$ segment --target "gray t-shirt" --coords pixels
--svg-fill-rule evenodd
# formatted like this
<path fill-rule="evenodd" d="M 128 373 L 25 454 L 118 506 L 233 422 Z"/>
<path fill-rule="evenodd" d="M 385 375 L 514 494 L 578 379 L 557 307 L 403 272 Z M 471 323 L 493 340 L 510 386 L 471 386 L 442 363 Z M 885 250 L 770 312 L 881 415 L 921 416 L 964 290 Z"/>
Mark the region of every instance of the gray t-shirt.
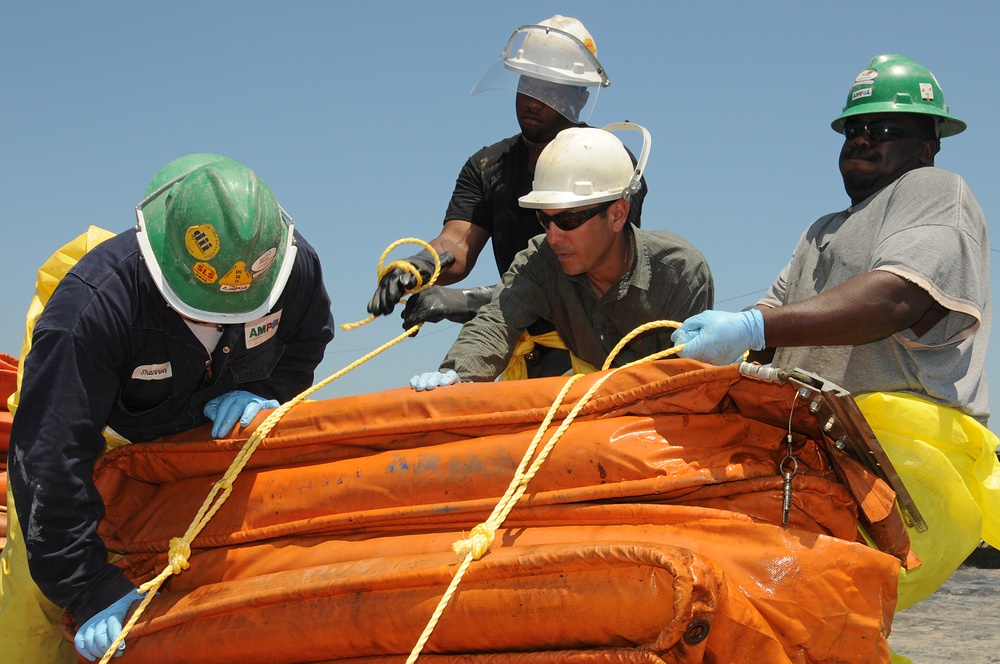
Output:
<path fill-rule="evenodd" d="M 908 329 L 876 342 L 857 346 L 792 347 L 777 349 L 772 366 L 810 370 L 856 394 L 875 391 L 911 393 L 960 410 L 985 423 L 989 414 L 984 366 L 991 325 L 991 300 L 988 235 L 983 211 L 962 177 L 939 168 L 927 167 L 913 170 L 858 205 L 815 221 L 802 236 L 791 260 L 759 304 L 774 307 L 807 299 L 871 270 L 884 270 L 902 277 L 926 290 L 948 313 L 933 329 L 918 338 Z"/>
<path fill-rule="evenodd" d="M 658 320 L 681 321 L 712 306 L 714 299 L 714 286 L 710 270 L 703 254 L 678 235 L 665 231 L 651 231 L 631 229 L 634 239 L 634 258 L 630 271 L 602 296 L 596 295 L 585 275 L 567 276 L 542 234 L 533 238 L 526 249 L 518 253 L 489 304 L 481 308 L 476 318 L 466 323 L 441 365 L 441 370 L 454 369 L 463 381 L 489 381 L 502 374 L 523 331 L 540 319 L 551 321 L 568 348 L 578 357 L 599 368 L 620 340 L 639 325 Z M 615 367 L 673 346 L 670 338 L 673 328 L 658 328 L 636 337 L 616 356 Z"/>

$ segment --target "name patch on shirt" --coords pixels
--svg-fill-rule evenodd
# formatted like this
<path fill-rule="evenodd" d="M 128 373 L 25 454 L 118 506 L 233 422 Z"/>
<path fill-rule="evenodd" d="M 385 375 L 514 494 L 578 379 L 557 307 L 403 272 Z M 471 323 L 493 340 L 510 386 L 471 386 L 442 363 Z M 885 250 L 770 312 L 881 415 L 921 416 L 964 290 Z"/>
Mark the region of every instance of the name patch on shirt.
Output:
<path fill-rule="evenodd" d="M 279 325 L 281 314 L 281 310 L 245 324 L 245 334 L 246 346 L 248 349 L 253 348 L 265 342 L 276 334 Z"/>
<path fill-rule="evenodd" d="M 135 368 L 132 374 L 132 378 L 138 380 L 160 380 L 172 377 L 172 368 L 170 362 L 159 364 L 142 365 Z"/>

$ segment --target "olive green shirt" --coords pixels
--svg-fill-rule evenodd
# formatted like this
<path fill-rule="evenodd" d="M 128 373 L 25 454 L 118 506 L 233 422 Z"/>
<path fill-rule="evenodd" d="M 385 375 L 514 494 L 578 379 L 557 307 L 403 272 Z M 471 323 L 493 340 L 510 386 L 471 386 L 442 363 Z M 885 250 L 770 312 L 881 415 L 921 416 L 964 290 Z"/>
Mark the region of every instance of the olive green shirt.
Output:
<path fill-rule="evenodd" d="M 704 256 L 686 240 L 671 232 L 631 229 L 634 238 L 633 262 L 628 272 L 602 296 L 596 294 L 585 275 L 571 276 L 564 273 L 559 262 L 541 234 L 533 238 L 526 249 L 518 253 L 490 302 L 482 308 L 474 319 L 465 324 L 440 367 L 441 372 L 454 369 L 462 381 L 491 381 L 503 372 L 523 331 L 539 320 L 550 321 L 571 353 L 599 368 L 620 340 L 639 325 L 658 320 L 681 321 L 712 306 L 714 301 L 713 279 Z M 619 366 L 673 346 L 670 338 L 673 328 L 659 328 L 644 333 L 631 341 L 616 357 L 614 365 Z"/>

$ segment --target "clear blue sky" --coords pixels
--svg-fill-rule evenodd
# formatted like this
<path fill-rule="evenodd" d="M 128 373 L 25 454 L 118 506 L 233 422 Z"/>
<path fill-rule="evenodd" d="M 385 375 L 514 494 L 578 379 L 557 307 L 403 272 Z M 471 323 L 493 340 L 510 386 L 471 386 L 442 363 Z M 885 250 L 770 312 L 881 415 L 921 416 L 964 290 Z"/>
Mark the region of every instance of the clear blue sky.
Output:
<path fill-rule="evenodd" d="M 841 140 L 828 124 L 839 113 L 852 79 L 878 53 L 902 53 L 918 59 L 937 75 L 953 113 L 970 125 L 965 134 L 945 140 L 937 164 L 964 175 L 994 225 L 1000 217 L 996 156 L 1000 151 L 1000 87 L 997 83 L 999 2 L 628 2 L 260 2 L 35 2 L 6 2 L 0 12 L 0 126 L 3 132 L 0 185 L 3 222 L 0 351 L 18 355 L 36 269 L 53 250 L 93 225 L 120 232 L 134 223 L 133 207 L 159 166 L 192 151 L 223 153 L 252 167 L 265 179 L 322 257 L 337 324 L 364 318 L 381 250 L 397 238 L 436 236 L 458 171 L 472 151 L 517 132 L 511 94 L 494 91 L 470 97 L 469 90 L 495 59 L 515 27 L 560 13 L 577 17 L 589 27 L 613 85 L 602 93 L 590 123 L 598 125 L 626 119 L 645 125 L 653 135 L 643 227 L 682 233 L 706 254 L 716 276 L 717 308 L 737 310 L 755 301 L 787 260 L 803 228 L 817 217 L 848 205 L 835 163 Z M 435 369 L 460 327 L 449 323 L 434 325 L 324 390 L 322 397 L 402 387 L 413 373 Z M 338 331 L 317 374 L 323 378 L 401 332 L 398 316 L 349 332 Z M 496 282 L 492 254 L 484 255 L 467 285 Z M 1000 413 L 1000 350 L 990 354 L 993 413 Z"/>

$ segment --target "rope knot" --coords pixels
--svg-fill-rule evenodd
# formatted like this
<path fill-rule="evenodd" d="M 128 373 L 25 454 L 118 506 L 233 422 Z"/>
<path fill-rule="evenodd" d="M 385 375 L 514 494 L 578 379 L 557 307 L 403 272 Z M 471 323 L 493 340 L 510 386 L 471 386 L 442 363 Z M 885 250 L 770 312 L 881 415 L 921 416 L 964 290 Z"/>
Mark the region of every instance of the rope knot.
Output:
<path fill-rule="evenodd" d="M 191 554 L 190 544 L 184 538 L 175 537 L 170 540 L 170 545 L 168 557 L 169 563 L 175 573 L 188 569 L 191 566 L 188 560 Z"/>
<path fill-rule="evenodd" d="M 474 560 L 478 560 L 486 553 L 493 541 L 496 528 L 486 523 L 482 523 L 475 526 L 472 530 L 468 538 L 455 542 L 452 547 L 454 552 L 459 555 L 463 556 L 471 553 Z"/>
<path fill-rule="evenodd" d="M 381 283 L 382 278 L 394 269 L 403 270 L 413 276 L 416 284 L 414 288 L 408 290 L 407 293 L 416 293 L 424 290 L 434 284 L 440 275 L 441 267 L 437 252 L 431 245 L 424 241 L 416 238 L 404 238 L 391 243 L 383 252 L 378 262 L 377 271 L 377 281 Z M 408 243 L 420 245 L 430 253 L 435 259 L 434 269 L 426 284 L 418 268 L 408 261 L 404 259 L 394 261 L 386 266 L 385 261 L 392 250 L 401 245 Z M 376 319 L 373 315 L 360 321 L 340 325 L 343 330 L 355 329 Z M 401 299 L 399 303 L 405 303 L 406 299 Z M 408 332 L 405 336 L 410 336 Z"/>

